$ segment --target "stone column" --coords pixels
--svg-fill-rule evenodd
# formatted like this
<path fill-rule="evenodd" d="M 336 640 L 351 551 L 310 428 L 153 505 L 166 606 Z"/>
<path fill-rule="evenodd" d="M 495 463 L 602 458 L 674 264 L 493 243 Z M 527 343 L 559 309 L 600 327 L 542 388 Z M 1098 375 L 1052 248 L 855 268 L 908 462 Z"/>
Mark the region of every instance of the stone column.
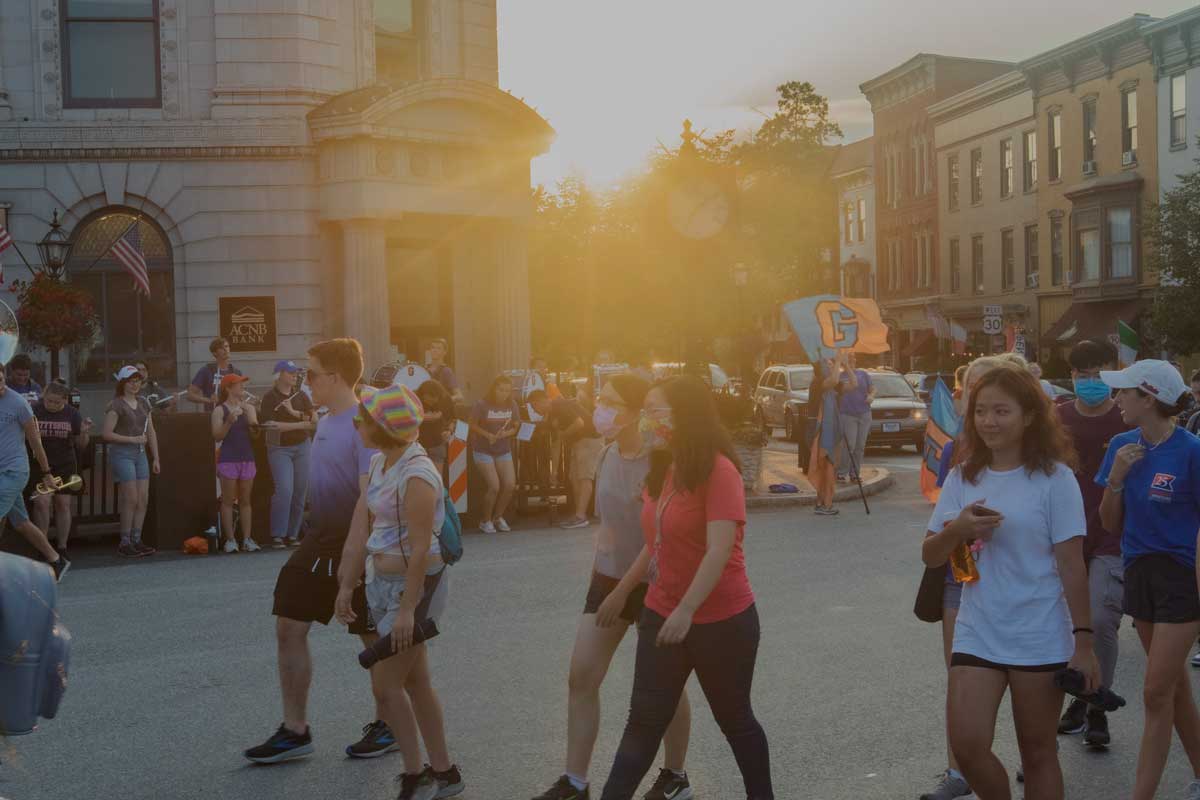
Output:
<path fill-rule="evenodd" d="M 363 346 L 367 377 L 375 369 L 383 364 L 390 351 L 390 323 L 389 292 L 386 264 L 386 237 L 383 222 L 378 220 L 351 220 L 342 224 L 344 291 L 344 334 L 357 339 Z"/>
<path fill-rule="evenodd" d="M 520 222 L 504 222 L 497 226 L 494 235 L 496 282 L 498 300 L 496 314 L 495 359 L 500 368 L 522 368 L 527 365 L 531 354 L 530 313 L 527 256 L 527 228 Z"/>

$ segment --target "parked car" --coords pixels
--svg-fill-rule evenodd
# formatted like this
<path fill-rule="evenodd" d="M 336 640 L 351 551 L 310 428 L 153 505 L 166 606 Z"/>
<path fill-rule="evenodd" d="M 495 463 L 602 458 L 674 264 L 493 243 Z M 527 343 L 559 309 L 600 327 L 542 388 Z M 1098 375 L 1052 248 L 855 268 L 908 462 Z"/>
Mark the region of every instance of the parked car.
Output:
<path fill-rule="evenodd" d="M 714 363 L 710 363 L 706 374 L 699 375 L 716 393 L 731 392 L 731 379 L 721 367 Z M 687 366 L 681 362 L 656 362 L 651 367 L 655 380 L 662 380 L 666 378 L 684 374 Z"/>
<path fill-rule="evenodd" d="M 867 447 L 878 447 L 887 446 L 898 449 L 911 444 L 920 451 L 923 445 L 928 416 L 927 406 L 907 379 L 891 370 L 867 370 L 876 393 L 871 404 L 872 421 L 867 441 Z"/>
<path fill-rule="evenodd" d="M 807 364 L 775 365 L 767 368 L 762 374 L 753 396 L 755 407 L 755 419 L 769 437 L 776 428 L 782 427 L 788 439 L 792 440 L 796 434 L 796 422 L 803 418 L 808 400 L 808 391 L 813 378 L 813 367 Z"/>
<path fill-rule="evenodd" d="M 903 376 L 905 381 L 911 386 L 922 401 L 928 403 L 935 385 L 939 378 L 944 382 L 948 389 L 953 390 L 955 385 L 953 373 L 934 373 L 910 372 Z"/>

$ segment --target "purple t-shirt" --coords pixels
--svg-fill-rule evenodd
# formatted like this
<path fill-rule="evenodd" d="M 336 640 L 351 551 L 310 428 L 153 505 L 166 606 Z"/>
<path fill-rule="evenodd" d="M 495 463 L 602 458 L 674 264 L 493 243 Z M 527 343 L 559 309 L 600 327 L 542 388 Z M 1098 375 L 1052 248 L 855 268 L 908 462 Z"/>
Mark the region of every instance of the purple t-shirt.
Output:
<path fill-rule="evenodd" d="M 452 394 L 459 388 L 456 376 L 451 368 L 445 364 L 438 367 L 430 367 L 430 375 L 443 386 L 448 392 Z"/>
<path fill-rule="evenodd" d="M 854 372 L 857 379 L 857 387 L 853 389 L 848 389 L 848 376 L 843 372 L 839 380 L 843 385 L 839 399 L 840 412 L 845 415 L 861 416 L 870 413 L 870 404 L 868 400 L 868 393 L 872 385 L 869 374 L 861 369 L 855 369 Z"/>
<path fill-rule="evenodd" d="M 497 433 L 507 426 L 519 426 L 521 421 L 520 412 L 515 401 L 510 399 L 507 403 L 497 405 L 484 398 L 477 402 L 471 413 L 471 421 L 490 433 Z M 473 451 L 495 456 L 501 456 L 511 452 L 512 437 L 503 438 L 493 443 L 472 432 L 470 442 Z"/>
<path fill-rule="evenodd" d="M 371 457 L 378 451 L 365 447 L 352 421 L 358 412 L 357 406 L 336 414 L 328 414 L 319 420 L 311 449 L 308 495 L 314 532 L 318 539 L 319 552 L 323 557 L 338 558 L 349 532 L 351 520 L 360 494 L 360 476 L 368 474 Z"/>

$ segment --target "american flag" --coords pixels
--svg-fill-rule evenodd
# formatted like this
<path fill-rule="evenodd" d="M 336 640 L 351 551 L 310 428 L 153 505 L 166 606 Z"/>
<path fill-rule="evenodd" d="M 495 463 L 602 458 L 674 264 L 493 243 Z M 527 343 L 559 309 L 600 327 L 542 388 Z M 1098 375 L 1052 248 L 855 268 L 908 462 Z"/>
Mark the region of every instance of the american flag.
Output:
<path fill-rule="evenodd" d="M 0 225 L 0 254 L 14 243 L 11 236 L 3 225 Z M 0 262 L 0 284 L 3 284 L 3 266 Z"/>
<path fill-rule="evenodd" d="M 136 289 L 148 297 L 150 296 L 150 288 L 148 274 L 148 267 L 142 251 L 141 240 L 136 221 L 130 228 L 111 248 L 111 253 L 125 268 L 131 275 L 134 281 Z"/>

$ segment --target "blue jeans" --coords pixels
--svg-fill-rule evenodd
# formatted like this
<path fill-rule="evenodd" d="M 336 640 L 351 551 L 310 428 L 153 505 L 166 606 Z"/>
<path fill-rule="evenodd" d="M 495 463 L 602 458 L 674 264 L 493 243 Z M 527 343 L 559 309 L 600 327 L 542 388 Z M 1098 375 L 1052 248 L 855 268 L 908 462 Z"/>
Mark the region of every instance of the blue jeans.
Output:
<path fill-rule="evenodd" d="M 271 535 L 273 539 L 297 538 L 302 520 L 306 498 L 309 473 L 310 441 L 306 439 L 303 443 L 287 446 L 268 446 L 268 459 L 275 487 L 270 506 L 270 523 Z"/>

